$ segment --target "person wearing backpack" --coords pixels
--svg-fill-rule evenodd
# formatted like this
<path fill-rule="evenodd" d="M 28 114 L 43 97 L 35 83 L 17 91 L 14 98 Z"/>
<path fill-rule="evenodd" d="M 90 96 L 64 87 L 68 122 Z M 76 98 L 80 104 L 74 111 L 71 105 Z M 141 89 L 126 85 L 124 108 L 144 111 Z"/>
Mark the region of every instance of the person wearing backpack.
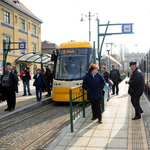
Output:
<path fill-rule="evenodd" d="M 120 77 L 121 77 L 119 70 L 116 69 L 114 64 L 113 66 L 112 64 L 112 70 L 110 72 L 110 78 L 113 82 L 112 91 L 114 92 L 110 95 L 114 95 L 115 93 L 115 87 L 116 89 L 116 95 L 120 94 L 119 93 L 119 89 L 118 85 L 121 79 Z"/>
<path fill-rule="evenodd" d="M 105 81 L 103 77 L 100 73 L 97 73 L 98 68 L 99 69 L 97 65 L 93 64 L 91 64 L 83 80 L 82 87 L 83 85 L 83 87 L 87 92 L 87 97 L 91 104 L 93 117 L 92 118 L 91 120 L 94 120 L 98 118 L 98 122 L 101 123 L 102 123 L 102 118 L 101 107 L 101 103 L 103 96 L 103 89 L 105 85 Z"/>
<path fill-rule="evenodd" d="M 42 97 L 42 88 L 44 81 L 43 74 L 42 76 L 41 69 L 37 69 L 37 73 L 35 74 L 33 78 L 35 79 L 33 86 L 37 87 L 36 88 L 36 93 L 37 101 L 41 101 Z M 40 96 L 39 98 L 39 94 L 40 92 Z"/>

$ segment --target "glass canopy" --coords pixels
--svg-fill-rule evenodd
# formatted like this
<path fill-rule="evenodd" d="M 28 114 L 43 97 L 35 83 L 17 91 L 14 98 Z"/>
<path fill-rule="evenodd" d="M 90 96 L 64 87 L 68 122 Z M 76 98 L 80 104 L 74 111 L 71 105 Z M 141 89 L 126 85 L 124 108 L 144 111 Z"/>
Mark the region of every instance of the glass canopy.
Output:
<path fill-rule="evenodd" d="M 41 64 L 41 63 L 45 64 L 49 64 L 50 65 L 55 63 L 52 61 L 51 60 L 51 55 L 50 54 L 40 53 L 26 53 L 28 54 L 24 54 L 20 56 L 20 57 L 16 59 L 16 62 L 26 62 L 33 63 L 37 63 Z"/>

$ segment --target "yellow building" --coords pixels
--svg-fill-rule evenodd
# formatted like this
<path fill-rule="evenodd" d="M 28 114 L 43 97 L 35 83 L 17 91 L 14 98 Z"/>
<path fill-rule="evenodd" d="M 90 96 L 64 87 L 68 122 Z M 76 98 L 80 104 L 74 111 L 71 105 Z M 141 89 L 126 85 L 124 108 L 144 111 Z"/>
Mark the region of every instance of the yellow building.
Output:
<path fill-rule="evenodd" d="M 3 61 L 3 39 L 10 40 L 12 41 L 10 42 L 26 42 L 26 50 L 14 50 L 9 52 L 8 55 L 7 59 L 7 63 L 17 67 L 18 73 L 22 72 L 22 70 L 28 66 L 31 70 L 31 74 L 33 74 L 34 73 L 36 68 L 41 66 L 40 65 L 28 63 L 22 62 L 16 62 L 15 60 L 20 56 L 23 54 L 33 52 L 41 52 L 41 25 L 42 21 L 38 18 L 27 8 L 18 0 L 0 0 L 0 61 Z M 9 47 L 12 49 L 18 48 L 18 44 L 16 44 Z"/>

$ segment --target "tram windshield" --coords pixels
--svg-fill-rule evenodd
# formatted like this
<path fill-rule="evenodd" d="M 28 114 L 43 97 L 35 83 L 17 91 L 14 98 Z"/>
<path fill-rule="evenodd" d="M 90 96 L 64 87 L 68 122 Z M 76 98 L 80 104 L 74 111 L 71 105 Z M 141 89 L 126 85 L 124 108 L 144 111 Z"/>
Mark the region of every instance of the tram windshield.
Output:
<path fill-rule="evenodd" d="M 56 76 L 55 78 L 59 80 L 69 80 L 67 81 L 83 79 L 86 73 L 88 53 L 88 49 L 84 48 L 80 49 L 59 50 L 59 54 L 61 54 L 58 56 L 56 70 Z"/>

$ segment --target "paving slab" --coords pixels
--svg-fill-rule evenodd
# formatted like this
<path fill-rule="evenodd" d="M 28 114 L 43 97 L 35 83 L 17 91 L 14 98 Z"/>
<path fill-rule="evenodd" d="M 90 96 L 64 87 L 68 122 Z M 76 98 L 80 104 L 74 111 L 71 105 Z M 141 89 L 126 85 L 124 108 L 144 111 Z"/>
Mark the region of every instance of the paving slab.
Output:
<path fill-rule="evenodd" d="M 102 119 L 103 123 L 99 125 L 98 120 L 91 121 L 91 109 L 87 109 L 86 112 L 87 113 L 86 118 L 81 118 L 77 119 L 74 125 L 74 133 L 70 133 L 70 128 L 68 125 L 66 132 L 62 137 L 61 141 L 56 144 L 51 143 L 47 149 L 48 150 L 56 150 L 60 148 L 62 145 L 61 149 L 66 150 L 121 150 L 148 150 L 148 143 L 146 135 L 150 135 L 150 131 L 149 133 L 147 128 L 147 130 L 145 130 L 144 121 L 143 123 L 144 112 L 141 119 L 139 120 L 133 121 L 132 118 L 135 114 L 134 109 L 130 101 L 130 97 L 127 93 L 128 89 L 128 84 L 127 86 L 124 82 L 119 85 L 120 89 L 119 94 L 118 96 L 111 96 L 111 98 L 109 102 L 107 102 L 107 107 L 105 111 L 102 115 Z M 145 103 L 146 99 L 142 97 L 142 103 L 146 104 Z M 146 112 L 148 114 L 150 114 L 150 113 Z M 67 136 L 70 135 L 70 137 Z"/>

